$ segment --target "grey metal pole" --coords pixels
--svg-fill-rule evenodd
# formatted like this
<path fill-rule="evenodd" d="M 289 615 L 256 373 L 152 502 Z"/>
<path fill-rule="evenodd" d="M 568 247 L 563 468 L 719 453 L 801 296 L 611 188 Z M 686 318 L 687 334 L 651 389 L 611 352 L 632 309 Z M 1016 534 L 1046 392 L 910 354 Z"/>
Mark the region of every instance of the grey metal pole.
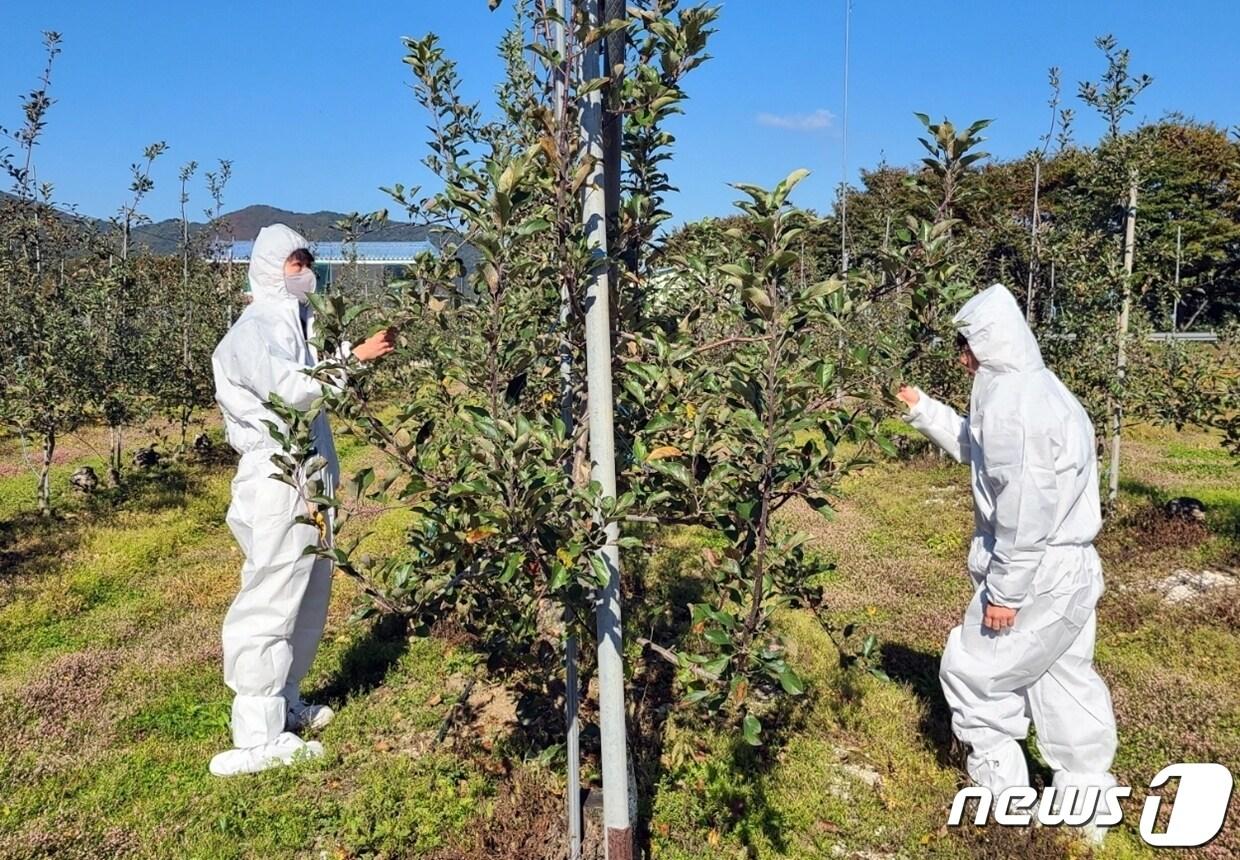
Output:
<path fill-rule="evenodd" d="M 1055 300 L 1056 272 L 1056 263 L 1052 258 L 1050 272 L 1050 316 L 1052 321 L 1056 320 L 1057 314 Z"/>
<path fill-rule="evenodd" d="M 609 280 L 607 247 L 604 154 L 602 127 L 602 92 L 596 89 L 581 99 L 582 138 L 594 165 L 584 189 L 583 220 L 594 263 L 587 287 L 585 321 L 588 407 L 592 479 L 598 482 L 604 496 L 616 497 L 616 488 Z M 634 854 L 629 810 L 626 723 L 622 651 L 618 523 L 606 525 L 606 543 L 598 552 L 609 574 L 608 582 L 596 593 L 600 725 L 606 855 L 609 860 L 630 860 Z M 597 41 L 586 47 L 583 69 L 584 80 L 600 75 L 600 48 Z M 599 27 L 599 0 L 584 0 L 591 29 Z"/>
<path fill-rule="evenodd" d="M 1138 179 L 1135 170 L 1131 175 L 1125 222 L 1124 259 L 1124 275 L 1121 307 L 1118 324 L 1116 379 L 1119 384 L 1121 395 L 1127 372 L 1127 338 L 1129 330 L 1131 301 L 1131 285 L 1135 256 L 1135 228 L 1138 200 Z M 1112 402 L 1112 425 L 1111 456 L 1109 468 L 1108 506 L 1114 506 L 1118 498 L 1120 476 L 1123 410 L 1122 396 L 1116 396 Z"/>
<path fill-rule="evenodd" d="M 576 635 L 570 630 L 566 631 L 565 648 L 566 689 L 565 696 L 567 779 L 566 798 L 569 839 L 569 860 L 580 860 L 583 836 L 580 771 L 580 738 L 578 660 L 578 643 Z M 571 364 L 572 354 L 567 331 L 571 314 L 571 301 L 568 284 L 561 283 L 560 326 L 561 330 L 560 368 L 561 378 L 561 417 L 567 433 L 571 435 L 574 422 L 572 369 Z M 555 0 L 555 10 L 560 20 L 553 25 L 554 47 L 561 59 L 561 67 L 554 72 L 553 99 L 557 123 L 564 122 L 567 72 L 565 60 L 566 43 L 564 26 L 565 14 L 565 0 Z M 571 475 L 572 461 L 565 464 L 566 471 Z M 565 622 L 572 623 L 566 611 Z"/>
<path fill-rule="evenodd" d="M 569 833 L 569 860 L 580 860 L 583 834 L 580 771 L 580 740 L 578 658 L 578 645 L 576 636 L 570 633 L 566 640 L 566 704 L 567 734 L 567 802 Z"/>
<path fill-rule="evenodd" d="M 1031 219 L 1030 254 L 1027 285 L 1026 322 L 1032 325 L 1034 313 L 1034 281 L 1038 250 L 1039 205 L 1040 187 L 1041 153 L 1036 156 L 1035 165 L 1033 204 Z"/>
<path fill-rule="evenodd" d="M 1180 294 L 1181 271 L 1182 237 L 1182 225 L 1177 225 L 1176 256 L 1172 319 L 1171 331 L 1175 333 L 1178 320 L 1178 305 Z"/>
<path fill-rule="evenodd" d="M 849 255 L 847 245 L 847 230 L 848 156 L 848 106 L 849 84 L 850 44 L 852 0 L 845 0 L 846 14 L 843 88 L 842 139 L 841 212 L 841 273 L 847 276 L 849 269 Z"/>

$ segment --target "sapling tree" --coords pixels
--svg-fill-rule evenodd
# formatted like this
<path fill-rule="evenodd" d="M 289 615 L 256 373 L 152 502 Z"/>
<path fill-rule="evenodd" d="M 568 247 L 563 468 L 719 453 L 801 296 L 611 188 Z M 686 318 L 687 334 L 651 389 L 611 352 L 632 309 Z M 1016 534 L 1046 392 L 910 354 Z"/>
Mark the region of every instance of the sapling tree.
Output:
<path fill-rule="evenodd" d="M 916 114 L 928 134 L 918 140 L 928 153 L 922 160 L 922 169 L 906 181 L 919 200 L 918 211 L 908 215 L 878 258 L 882 270 L 878 277 L 869 276 L 869 297 L 877 299 L 893 293 L 904 315 L 902 339 L 894 342 L 880 336 L 878 346 L 899 357 L 902 376 L 940 391 L 957 389 L 960 379 L 955 366 L 954 331 L 949 320 L 974 290 L 975 268 L 961 235 L 962 209 L 972 203 L 978 192 L 973 165 L 989 155 L 978 148 L 984 139 L 980 134 L 991 122 L 981 119 L 960 130 L 948 119 L 933 124 L 927 114 Z"/>
<path fill-rule="evenodd" d="M 1040 197 L 1042 182 L 1042 167 L 1057 127 L 1062 117 L 1062 112 L 1059 107 L 1061 91 L 1060 74 L 1058 67 L 1053 67 L 1049 70 L 1048 77 L 1052 95 L 1048 103 L 1050 110 L 1050 125 L 1045 135 L 1040 138 L 1040 146 L 1031 154 L 1034 163 L 1033 194 L 1030 219 L 1030 241 L 1025 310 L 1026 319 L 1032 326 L 1035 316 L 1035 282 L 1038 276 L 1041 223 Z"/>
<path fill-rule="evenodd" d="M 726 279 L 725 302 L 684 319 L 684 330 L 705 321 L 735 320 L 734 333 L 710 343 L 670 342 L 659 332 L 640 353 L 648 358 L 625 367 L 638 405 L 645 407 L 649 420 L 635 436 L 627 480 L 643 489 L 647 517 L 662 523 L 695 523 L 718 530 L 728 541 L 726 552 L 707 554 L 710 578 L 706 599 L 692 606 L 693 636 L 677 653 L 657 643 L 645 643 L 679 666 L 688 701 L 701 703 L 739 726 L 747 742 L 761 743 L 762 715 L 774 711 L 779 693 L 801 695 L 806 686 L 788 662 L 776 628 L 778 613 L 786 607 L 807 606 L 825 620 L 821 584 L 830 564 L 806 549 L 807 535 L 787 533 L 776 520 L 781 510 L 797 500 L 829 513 L 833 491 L 844 474 L 863 465 L 868 442 L 890 447 L 875 431 L 873 391 L 881 390 L 880 375 L 863 345 L 847 356 L 831 351 L 854 308 L 845 283 L 838 278 L 810 283 L 798 278 L 800 238 L 812 217 L 788 204 L 788 196 L 808 172 L 799 170 L 770 190 L 750 185 L 736 186 L 747 198 L 738 204 L 745 216 L 730 232 L 734 257 L 717 267 Z M 701 262 L 688 264 L 689 271 L 701 271 Z"/>
<path fill-rule="evenodd" d="M 204 176 L 211 203 L 204 211 L 208 225 L 204 233 L 204 249 L 210 264 L 208 268 L 208 282 L 212 299 L 211 318 L 215 324 L 220 324 L 225 331 L 235 320 L 245 300 L 245 279 L 231 264 L 232 228 L 223 214 L 223 203 L 224 193 L 232 175 L 232 161 L 220 158 L 214 171 L 205 171 Z"/>
<path fill-rule="evenodd" d="M 535 98 L 509 47 L 511 85 L 503 88 L 507 124 L 502 134 L 460 99 L 457 72 L 433 36 L 405 41 L 416 95 L 432 116 L 429 166 L 443 186 L 436 194 L 394 185 L 390 193 L 410 214 L 445 231 L 445 250 L 414 265 L 392 320 L 404 333 L 393 359 L 406 396 L 386 408 L 372 371 L 358 368 L 325 398 L 339 420 L 381 452 L 388 466 L 362 469 L 333 496 L 310 486 L 306 497 L 323 517 L 324 539 L 316 549 L 366 586 L 362 614 L 379 610 L 411 616 L 422 629 L 452 611 L 496 655 L 548 682 L 540 641 L 556 648 L 567 628 L 588 636 L 595 592 L 609 574 L 597 554 L 609 522 L 625 527 L 619 545 L 635 551 L 647 526 L 697 524 L 722 531 L 732 548 L 715 568 L 714 591 L 694 612 L 700 627 L 690 643 L 651 643 L 684 668 L 688 694 L 759 742 L 761 714 L 774 712 L 778 696 L 801 693 L 804 685 L 784 659 L 775 629 L 781 606 L 823 606 L 814 585 L 823 563 L 775 523 L 780 510 L 798 499 L 823 509 L 837 480 L 864 461 L 864 449 L 878 441 L 869 394 L 884 387 L 885 373 L 867 346 L 838 341 L 854 302 L 842 281 L 809 281 L 798 253 L 809 216 L 789 207 L 788 196 L 804 174 L 798 171 L 771 192 L 747 185 L 740 219 L 699 246 L 664 250 L 659 236 L 672 140 L 662 126 L 686 98 L 680 81 L 702 61 L 715 11 L 661 1 L 636 4 L 620 21 L 592 28 L 580 13 L 567 20 L 562 50 L 551 36 L 561 19 L 544 3 L 531 10 L 532 51 L 542 63 L 546 84 Z M 582 194 L 594 166 L 576 122 L 580 99 L 606 82 L 567 74 L 587 46 L 623 28 L 633 48 L 618 101 L 628 161 L 612 247 L 621 276 L 614 324 L 618 498 L 607 499 L 591 479 L 583 378 L 585 288 L 595 264 L 582 222 Z M 350 508 L 377 504 L 405 506 L 415 513 L 403 552 L 387 559 L 367 558 L 342 531 Z M 332 296 L 316 298 L 322 354 L 373 312 Z M 700 313 L 659 300 L 661 266 L 685 266 L 672 279 L 704 284 Z M 286 446 L 285 475 L 313 475 L 312 453 L 289 437 L 294 418 L 272 429 Z M 478 257 L 461 289 L 455 258 L 458 246 Z M 338 379 L 336 368 L 324 366 L 323 381 Z"/>
<path fill-rule="evenodd" d="M 189 217 L 190 183 L 199 168 L 192 160 L 179 169 L 180 213 L 177 259 L 157 258 L 146 260 L 137 271 L 153 281 L 144 307 L 134 309 L 146 334 L 140 344 L 145 351 L 143 385 L 145 390 L 176 423 L 179 431 L 178 451 L 185 452 L 193 411 L 211 403 L 214 386 L 211 374 L 210 355 L 230 323 L 238 298 L 230 284 L 226 263 L 218 258 L 219 209 L 229 174 L 225 161 L 218 172 L 206 172 L 207 187 L 213 198 L 212 207 L 205 211 L 208 221 L 204 229 L 192 233 Z"/>
<path fill-rule="evenodd" d="M 45 32 L 46 62 L 37 86 L 23 101 L 24 124 L 14 130 L 0 128 L 0 135 L 13 146 L 0 146 L 0 163 L 12 184 L 13 194 L 0 201 L 0 310 L 6 322 L 0 328 L 0 420 L 24 442 L 34 441 L 41 450 L 32 467 L 36 475 L 38 507 L 44 517 L 52 513 L 50 473 L 59 437 L 86 420 L 88 398 L 84 383 L 89 377 L 94 345 L 88 327 L 85 283 L 91 282 L 91 264 L 79 225 L 53 205 L 53 185 L 36 180 L 35 151 L 46 129 L 51 98 L 51 73 L 62 42 L 59 33 Z"/>
<path fill-rule="evenodd" d="M 1126 396 L 1126 381 L 1128 362 L 1128 344 L 1136 247 L 1136 221 L 1141 172 L 1140 155 L 1130 144 L 1132 140 L 1121 135 L 1121 122 L 1133 113 L 1136 99 L 1154 80 L 1146 73 L 1135 77 L 1129 73 L 1130 55 L 1128 49 L 1120 49 L 1113 35 L 1104 35 L 1094 42 L 1106 57 L 1107 67 L 1098 82 L 1081 82 L 1078 93 L 1081 99 L 1103 117 L 1107 124 L 1107 132 L 1100 149 L 1103 179 L 1122 175 L 1125 200 L 1124 209 L 1123 272 L 1118 291 L 1120 295 L 1115 352 L 1115 373 L 1110 408 L 1111 449 L 1108 470 L 1108 506 L 1113 506 L 1118 499 L 1123 424 Z"/>
<path fill-rule="evenodd" d="M 109 429 L 110 440 L 108 469 L 111 483 L 120 484 L 123 466 L 123 428 L 144 415 L 152 404 L 149 388 L 152 352 L 165 346 L 152 343 L 154 331 L 146 324 L 154 292 L 154 264 L 148 249 L 135 247 L 132 235 L 133 228 L 149 219 L 139 211 L 143 201 L 155 186 L 150 174 L 154 162 L 168 150 L 167 143 L 157 142 L 146 147 L 141 160 L 131 164 L 130 196 L 113 220 L 116 236 L 115 254 L 100 246 L 96 254 L 107 255 L 107 262 L 92 290 L 91 326 L 97 342 L 93 400 Z"/>

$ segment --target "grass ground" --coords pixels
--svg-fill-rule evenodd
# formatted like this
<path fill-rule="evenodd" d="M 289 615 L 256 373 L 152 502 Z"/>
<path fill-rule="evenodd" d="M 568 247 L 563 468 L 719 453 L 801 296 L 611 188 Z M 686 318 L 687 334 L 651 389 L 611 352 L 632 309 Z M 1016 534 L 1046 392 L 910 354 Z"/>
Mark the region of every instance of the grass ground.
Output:
<path fill-rule="evenodd" d="M 213 780 L 205 762 L 227 743 L 228 692 L 221 681 L 218 625 L 235 588 L 240 557 L 223 522 L 232 470 L 228 464 L 190 463 L 131 478 L 125 496 L 87 504 L 70 496 L 66 477 L 78 463 L 98 461 L 91 435 L 65 442 L 54 476 L 64 515 L 50 524 L 31 515 L 34 481 L 11 442 L 0 448 L 0 548 L 0 779 L 0 858 L 543 857 L 556 842 L 561 807 L 558 768 L 524 758 L 505 740 L 516 728 L 510 697 L 487 676 L 477 654 L 449 635 L 420 638 L 346 621 L 356 593 L 338 579 L 327 634 L 307 688 L 337 707 L 338 718 L 321 736 L 329 754 L 321 761 L 244 780 Z M 941 825 L 961 777 L 935 675 L 941 643 L 969 597 L 962 561 L 971 521 L 964 470 L 936 460 L 883 464 L 848 482 L 845 501 L 831 523 L 806 509 L 788 518 L 839 564 L 829 587 L 835 617 L 878 634 L 887 682 L 841 669 L 835 644 L 808 616 L 790 612 L 782 621 L 796 664 L 814 685 L 783 736 L 758 752 L 697 725 L 677 707 L 635 728 L 649 853 L 664 858 L 1058 857 L 1086 853 L 1046 831 L 947 830 Z M 1218 761 L 1240 771 L 1240 616 L 1231 593 L 1172 608 L 1149 586 L 1174 570 L 1235 567 L 1239 550 L 1240 484 L 1236 468 L 1209 436 L 1142 430 L 1133 433 L 1121 508 L 1100 541 L 1109 587 L 1100 605 L 1098 667 L 1111 685 L 1121 732 L 1117 772 L 1121 781 L 1142 787 L 1164 764 L 1185 760 Z M 650 599 L 679 602 L 706 539 L 682 531 L 663 537 L 650 563 Z M 1176 523 L 1152 513 L 1155 500 L 1191 494 L 1211 507 L 1205 527 Z M 1138 787 L 1127 820 L 1097 856 L 1121 858 L 1151 856 L 1133 831 L 1143 792 Z M 469 699 L 483 719 L 439 742 L 437 732 L 471 678 L 480 678 Z M 400 546 L 402 514 L 390 511 L 370 521 L 375 552 Z M 1240 855 L 1234 808 L 1227 830 L 1202 856 Z M 369 454 L 343 443 L 346 471 Z M 635 696 L 655 682 L 642 667 L 633 678 Z"/>

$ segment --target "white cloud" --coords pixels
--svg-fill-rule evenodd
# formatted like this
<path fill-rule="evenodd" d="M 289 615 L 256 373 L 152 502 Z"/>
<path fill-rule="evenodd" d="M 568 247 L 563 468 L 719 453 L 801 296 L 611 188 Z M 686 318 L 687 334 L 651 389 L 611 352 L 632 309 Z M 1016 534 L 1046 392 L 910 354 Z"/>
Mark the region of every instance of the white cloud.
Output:
<path fill-rule="evenodd" d="M 785 114 L 759 113 L 756 121 L 763 126 L 794 131 L 811 131 L 827 129 L 833 126 L 835 118 L 834 114 L 825 109 L 817 109 L 811 113 L 801 114 Z"/>

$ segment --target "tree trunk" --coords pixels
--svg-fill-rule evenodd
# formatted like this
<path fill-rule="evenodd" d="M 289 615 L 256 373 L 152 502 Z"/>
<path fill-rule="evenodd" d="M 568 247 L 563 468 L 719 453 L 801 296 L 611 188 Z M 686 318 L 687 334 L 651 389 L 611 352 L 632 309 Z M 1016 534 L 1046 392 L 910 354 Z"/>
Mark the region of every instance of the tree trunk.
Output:
<path fill-rule="evenodd" d="M 192 412 L 188 405 L 182 405 L 180 417 L 180 450 L 183 454 L 187 449 L 187 434 L 188 426 Z"/>
<path fill-rule="evenodd" d="M 49 518 L 52 512 L 50 497 L 50 470 L 55 449 L 56 441 L 55 430 L 49 430 L 44 432 L 43 458 L 39 476 L 38 489 L 38 502 L 40 515 Z"/>
<path fill-rule="evenodd" d="M 1124 390 L 1127 363 L 1126 344 L 1128 334 L 1131 300 L 1131 284 L 1135 258 L 1135 229 L 1138 193 L 1137 177 L 1135 172 L 1131 175 L 1125 221 L 1124 272 L 1121 308 L 1118 321 L 1117 364 L 1116 377 L 1117 392 L 1112 398 L 1112 425 L 1111 452 L 1109 468 L 1109 488 L 1107 503 L 1109 508 L 1116 504 L 1119 491 L 1122 425 L 1124 409 Z"/>
<path fill-rule="evenodd" d="M 120 424 L 110 426 L 110 429 L 109 480 L 113 486 L 119 486 L 121 481 L 122 465 L 122 428 Z"/>

